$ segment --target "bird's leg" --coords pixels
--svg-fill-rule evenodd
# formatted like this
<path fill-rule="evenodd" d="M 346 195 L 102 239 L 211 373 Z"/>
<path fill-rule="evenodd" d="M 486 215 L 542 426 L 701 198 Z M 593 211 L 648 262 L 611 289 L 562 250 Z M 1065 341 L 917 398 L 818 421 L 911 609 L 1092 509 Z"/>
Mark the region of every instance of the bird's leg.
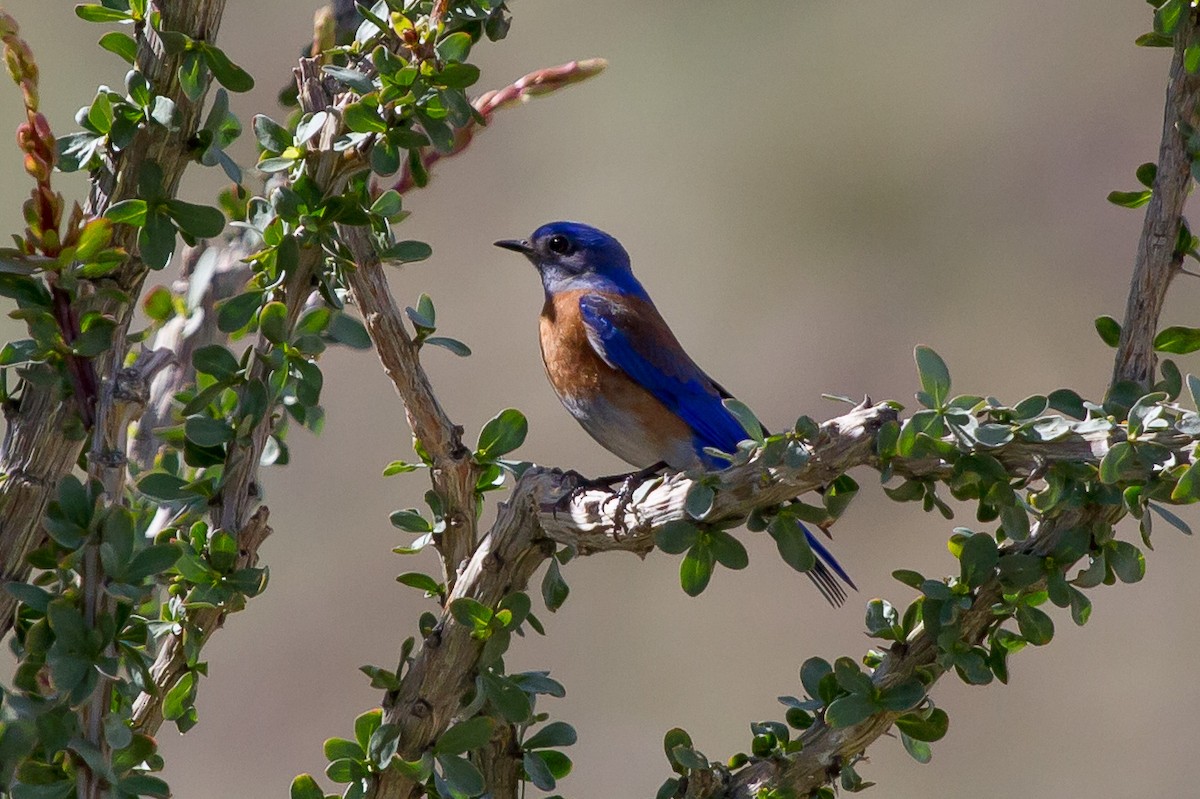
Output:
<path fill-rule="evenodd" d="M 632 501 L 635 486 L 669 468 L 669 465 L 662 461 L 660 461 L 646 468 L 617 477 L 623 477 L 620 488 L 617 492 L 618 503 L 612 516 L 620 523 L 628 506 Z"/>
<path fill-rule="evenodd" d="M 633 491 L 636 486 L 648 478 L 656 476 L 670 466 L 661 461 L 645 468 L 631 472 L 592 478 L 585 477 L 572 469 L 564 473 L 574 478 L 576 485 L 571 491 L 560 498 L 556 504 L 555 511 L 564 510 L 578 493 L 592 489 L 610 488 L 618 482 L 622 485 L 616 492 L 618 503 L 613 516 L 619 519 L 632 500 Z"/>

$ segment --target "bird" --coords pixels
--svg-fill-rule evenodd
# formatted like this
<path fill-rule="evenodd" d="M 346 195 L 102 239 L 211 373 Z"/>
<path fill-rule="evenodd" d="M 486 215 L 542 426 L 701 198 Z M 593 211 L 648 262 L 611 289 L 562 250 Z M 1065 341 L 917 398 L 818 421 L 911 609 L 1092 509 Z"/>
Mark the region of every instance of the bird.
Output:
<path fill-rule="evenodd" d="M 732 453 L 746 436 L 743 426 L 722 402 L 733 396 L 707 374 L 687 354 L 632 271 L 630 255 L 615 237 L 585 223 L 558 220 L 539 227 L 529 238 L 495 241 L 495 246 L 525 255 L 539 271 L 546 297 L 540 316 L 540 343 L 546 373 L 563 406 L 599 444 L 647 475 L 664 467 L 679 471 L 721 468 L 728 464 L 705 450 Z M 807 574 L 831 605 L 840 605 L 847 596 L 837 577 L 854 589 L 854 583 L 824 545 L 805 527 L 805 535 L 818 560 Z"/>

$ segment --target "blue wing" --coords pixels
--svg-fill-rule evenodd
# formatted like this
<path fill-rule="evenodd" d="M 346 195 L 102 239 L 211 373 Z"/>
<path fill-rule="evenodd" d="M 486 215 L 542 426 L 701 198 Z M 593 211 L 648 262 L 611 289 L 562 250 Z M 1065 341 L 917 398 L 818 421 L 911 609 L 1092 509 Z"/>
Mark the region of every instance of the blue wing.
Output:
<path fill-rule="evenodd" d="M 686 423 L 695 435 L 697 452 L 705 462 L 712 462 L 700 451 L 704 447 L 713 447 L 725 452 L 733 452 L 739 442 L 747 437 L 741 425 L 722 404 L 722 398 L 730 396 L 697 366 L 684 351 L 652 304 L 636 298 L 612 298 L 598 294 L 586 294 L 579 299 L 581 314 L 587 329 L 589 341 L 603 359 L 614 368 L 621 370 Z"/>
<path fill-rule="evenodd" d="M 733 452 L 746 435 L 741 425 L 721 403 L 731 395 L 703 372 L 684 351 L 652 304 L 638 299 L 616 299 L 597 294 L 584 294 L 579 302 L 589 341 L 603 359 L 612 367 L 621 370 L 688 424 L 695 436 L 697 454 L 709 467 L 722 465 L 701 451 L 703 447 L 713 447 L 725 452 Z M 828 601 L 836 607 L 847 597 L 837 578 L 854 587 L 854 583 L 829 551 L 807 528 L 802 526 L 805 535 L 818 560 L 807 574 Z"/>

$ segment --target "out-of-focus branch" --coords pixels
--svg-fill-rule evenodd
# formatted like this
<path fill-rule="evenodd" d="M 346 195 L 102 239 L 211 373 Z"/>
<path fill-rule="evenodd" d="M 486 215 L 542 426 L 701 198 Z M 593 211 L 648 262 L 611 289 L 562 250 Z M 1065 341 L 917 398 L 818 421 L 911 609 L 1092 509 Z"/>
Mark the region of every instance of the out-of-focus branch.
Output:
<path fill-rule="evenodd" d="M 1180 270 L 1184 255 L 1178 246 L 1183 209 L 1191 182 L 1192 156 L 1188 149 L 1188 141 L 1200 124 L 1200 74 L 1188 73 L 1184 65 L 1184 50 L 1200 45 L 1200 28 L 1197 24 L 1198 10 L 1188 5 L 1178 24 L 1166 98 L 1157 172 L 1153 184 L 1153 193 L 1147 206 L 1113 372 L 1113 382 L 1131 381 L 1145 388 L 1155 383 L 1156 357 L 1153 344 L 1159 318 L 1171 280 Z"/>
<path fill-rule="evenodd" d="M 183 274 L 174 288 L 188 297 L 192 313 L 175 317 L 160 329 L 154 340 L 155 353 L 173 353 L 172 362 L 154 379 L 145 402 L 146 406 L 129 447 L 131 457 L 143 470 L 152 467 L 161 445 L 154 430 L 170 423 L 175 394 L 196 379 L 191 354 L 203 346 L 226 341 L 216 324 L 216 304 L 240 292 L 252 270 L 242 259 L 251 252 L 250 234 L 242 233 L 215 245 L 202 245 L 183 253 Z M 169 634 L 160 647 L 151 670 L 152 688 L 138 697 L 133 708 L 133 721 L 137 730 L 152 735 L 162 723 L 162 702 L 166 693 L 188 669 L 189 636 L 201 635 L 203 644 L 224 622 L 229 609 L 207 608 L 189 611 L 187 628 Z M 267 507 L 262 507 L 236 528 L 239 551 L 234 570 L 255 566 L 260 543 L 270 534 Z M 151 534 L 173 521 L 173 510 L 162 506 L 152 525 Z M 242 502 L 248 502 L 252 493 L 248 487 L 255 475 L 253 470 L 237 484 Z M 214 509 L 214 519 L 220 524 L 220 509 Z M 241 453 L 243 463 L 248 462 L 249 454 Z"/>
<path fill-rule="evenodd" d="M 151 469 L 162 444 L 154 430 L 170 424 L 175 394 L 195 380 L 192 356 L 198 348 L 226 341 L 226 336 L 217 329 L 216 303 L 237 294 L 245 285 L 251 273 L 250 266 L 242 260 L 252 253 L 246 235 L 237 235 L 217 244 L 202 243 L 181 253 L 181 276 L 172 288 L 187 297 L 190 313 L 173 317 L 155 335 L 151 349 L 174 352 L 174 358 L 154 379 L 150 386 L 150 392 L 128 448 L 129 458 L 142 470 Z"/>
<path fill-rule="evenodd" d="M 489 123 L 495 111 L 527 102 L 538 96 L 550 93 L 600 74 L 607 66 L 607 60 L 599 58 L 572 61 L 561 65 L 535 70 L 502 89 L 488 91 L 474 100 L 471 104 L 484 119 L 484 124 Z M 422 163 L 427 170 L 441 159 L 457 155 L 466 149 L 472 141 L 478 128 L 477 124 L 473 122 L 456 131 L 454 148 L 444 153 L 427 147 L 422 154 Z M 411 171 L 406 163 L 393 188 L 403 194 L 415 187 Z"/>
<path fill-rule="evenodd" d="M 62 477 L 74 466 L 83 442 L 67 438 L 62 432 L 74 410 L 50 387 L 26 385 L 17 408 L 7 412 L 8 427 L 0 453 L 0 509 L 0 582 L 25 580 L 29 572 L 27 557 L 42 541 L 41 518 Z M 184 170 L 193 159 L 188 143 L 198 129 L 206 93 L 191 102 L 179 85 L 178 70 L 184 53 L 167 54 L 161 38 L 151 25 L 140 28 L 135 65 L 157 93 L 172 99 L 179 113 L 179 127 L 170 131 L 158 125 L 141 128 L 126 148 L 104 153 L 104 167 L 92 182 L 85 211 L 88 216 L 100 216 L 111 204 L 135 197 L 143 165 L 153 160 L 163 172 L 162 195 L 173 198 Z M 119 296 L 138 297 L 148 268 L 135 256 L 137 229 L 116 225 L 112 245 L 124 247 L 132 256 L 112 277 L 97 281 L 100 286 L 119 290 L 97 292 L 87 308 L 115 318 L 119 322 L 113 340 L 122 341 L 134 308 Z M 182 32 L 193 39 L 214 41 L 225 4 L 224 0 L 198 0 L 186 3 L 156 1 L 151 1 L 149 11 L 162 13 L 162 29 Z M 15 597 L 0 591 L 0 638 L 11 628 L 16 604 Z M 108 374 L 112 363 L 123 363 L 125 352 L 112 350 L 95 360 L 97 374 Z"/>

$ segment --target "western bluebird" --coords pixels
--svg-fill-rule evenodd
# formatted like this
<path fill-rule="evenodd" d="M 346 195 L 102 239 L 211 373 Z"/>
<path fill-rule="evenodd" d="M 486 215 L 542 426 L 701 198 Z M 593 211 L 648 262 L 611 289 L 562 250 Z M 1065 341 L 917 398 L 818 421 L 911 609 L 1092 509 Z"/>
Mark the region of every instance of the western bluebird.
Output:
<path fill-rule="evenodd" d="M 631 270 L 629 254 L 614 237 L 582 223 L 561 221 L 539 227 L 528 240 L 502 240 L 495 245 L 524 254 L 540 272 L 546 298 L 540 319 L 540 342 L 547 375 L 563 405 L 597 442 L 633 466 L 645 469 L 665 465 L 677 470 L 720 468 L 725 463 L 704 451 L 707 447 L 731 454 L 746 437 L 743 427 L 721 402 L 732 395 L 700 369 L 682 347 Z M 804 532 L 819 561 L 807 574 L 830 603 L 840 604 L 846 596 L 834 573 L 853 588 L 853 582 L 827 550 L 806 528 Z"/>

